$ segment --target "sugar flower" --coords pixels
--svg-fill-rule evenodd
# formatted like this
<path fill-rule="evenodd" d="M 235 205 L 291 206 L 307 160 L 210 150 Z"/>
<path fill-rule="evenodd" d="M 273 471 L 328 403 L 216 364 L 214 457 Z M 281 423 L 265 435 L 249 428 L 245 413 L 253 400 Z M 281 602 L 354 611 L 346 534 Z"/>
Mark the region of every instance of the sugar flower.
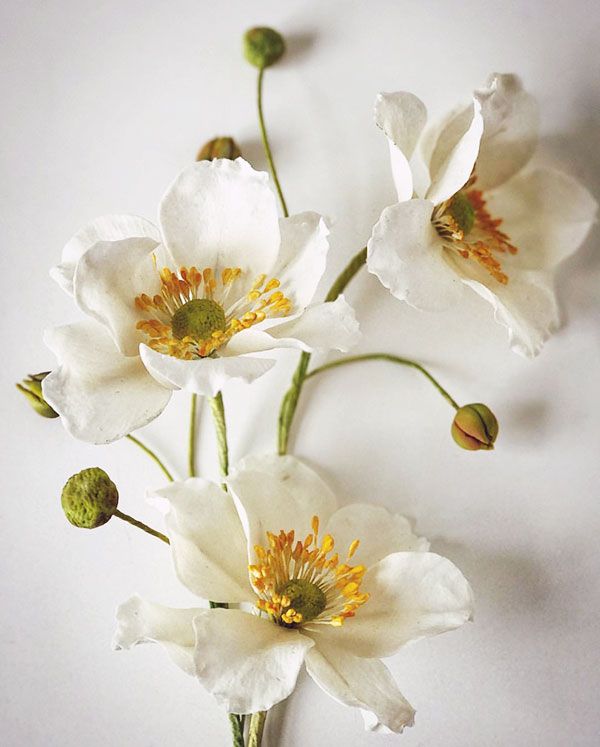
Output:
<path fill-rule="evenodd" d="M 400 731 L 413 723 L 414 711 L 398 689 L 381 658 L 391 656 L 408 642 L 457 628 L 472 617 L 472 594 L 468 583 L 452 562 L 428 551 L 428 543 L 412 533 L 408 520 L 371 505 L 354 504 L 337 509 L 335 496 L 315 472 L 294 457 L 265 456 L 246 458 L 226 481 L 230 492 L 197 477 L 157 490 L 155 500 L 163 506 L 176 572 L 181 582 L 199 598 L 243 604 L 245 609 L 172 609 L 134 597 L 119 607 L 115 647 L 126 649 L 143 642 L 159 642 L 178 666 L 199 680 L 229 712 L 244 714 L 268 709 L 291 694 L 302 665 L 321 688 L 339 702 L 362 710 L 367 728 Z"/>
<path fill-rule="evenodd" d="M 441 310 L 458 301 L 467 286 L 493 305 L 496 321 L 508 328 L 511 349 L 530 358 L 538 353 L 559 320 L 553 277 L 554 268 L 580 246 L 594 220 L 598 204 L 575 179 L 552 168 L 526 168 L 538 141 L 538 109 L 534 98 L 525 92 L 517 76 L 494 74 L 485 88 L 475 91 L 471 105 L 450 115 L 439 127 L 423 134 L 427 117 L 425 106 L 415 95 L 403 92 L 378 95 L 375 111 L 376 123 L 388 137 L 393 176 L 400 202 L 384 210 L 368 244 L 368 267 L 396 297 L 421 310 Z"/>
<path fill-rule="evenodd" d="M 74 437 L 98 443 L 110 442 L 149 422 L 164 409 L 172 391 L 179 388 L 213 397 L 230 378 L 252 381 L 272 367 L 275 361 L 252 354 L 283 347 L 346 351 L 356 340 L 359 331 L 353 312 L 342 296 L 334 302 L 309 305 L 325 268 L 329 234 L 323 218 L 311 211 L 278 220 L 275 197 L 269 187 L 267 174 L 253 170 L 243 159 L 202 161 L 185 169 L 167 190 L 159 208 L 159 229 L 144 219 L 131 216 L 109 216 L 98 219 L 75 236 L 64 248 L 62 262 L 51 274 L 72 297 L 87 320 L 48 331 L 46 340 L 60 364 L 44 381 L 44 395 Z"/>

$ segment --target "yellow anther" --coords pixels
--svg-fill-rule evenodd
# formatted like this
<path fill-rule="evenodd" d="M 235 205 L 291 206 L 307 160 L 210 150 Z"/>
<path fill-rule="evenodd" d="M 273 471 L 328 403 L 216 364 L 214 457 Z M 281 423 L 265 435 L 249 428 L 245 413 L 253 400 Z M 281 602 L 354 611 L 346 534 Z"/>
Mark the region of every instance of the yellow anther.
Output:
<path fill-rule="evenodd" d="M 348 559 L 352 558 L 360 544 L 360 540 L 356 539 L 354 540 L 353 540 L 349 547 L 347 555 Z"/>
<path fill-rule="evenodd" d="M 330 534 L 326 534 L 322 540 L 321 549 L 323 553 L 329 553 L 333 549 L 334 545 L 334 539 Z"/>
<path fill-rule="evenodd" d="M 281 283 L 278 279 L 274 278 L 271 278 L 266 285 L 263 290 L 264 293 L 268 292 L 275 289 L 279 287 Z"/>
<path fill-rule="evenodd" d="M 319 526 L 319 517 L 315 515 L 312 518 L 311 523 L 311 527 L 316 538 L 317 534 L 318 536 Z"/>

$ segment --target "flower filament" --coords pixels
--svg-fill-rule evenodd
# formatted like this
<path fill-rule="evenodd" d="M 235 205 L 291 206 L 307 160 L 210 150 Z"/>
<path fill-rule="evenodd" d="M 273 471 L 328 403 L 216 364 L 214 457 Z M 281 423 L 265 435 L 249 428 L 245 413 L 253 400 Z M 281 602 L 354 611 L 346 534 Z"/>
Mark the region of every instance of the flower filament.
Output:
<path fill-rule="evenodd" d="M 369 595 L 360 591 L 365 569 L 362 565 L 351 566 L 349 562 L 359 545 L 359 540 L 354 540 L 348 550 L 345 562 L 341 562 L 337 553 L 333 554 L 334 538 L 327 533 L 319 544 L 319 519 L 315 516 L 312 520 L 312 532 L 303 541 L 295 540 L 294 530 L 287 532 L 281 530 L 278 535 L 267 531 L 268 546 L 255 545 L 257 563 L 249 566 L 250 581 L 258 597 L 256 604 L 257 609 L 267 614 L 276 623 L 285 627 L 298 627 L 304 624 L 327 624 L 337 627 L 342 626 L 347 619 L 355 616 L 356 610 L 368 600 Z"/>

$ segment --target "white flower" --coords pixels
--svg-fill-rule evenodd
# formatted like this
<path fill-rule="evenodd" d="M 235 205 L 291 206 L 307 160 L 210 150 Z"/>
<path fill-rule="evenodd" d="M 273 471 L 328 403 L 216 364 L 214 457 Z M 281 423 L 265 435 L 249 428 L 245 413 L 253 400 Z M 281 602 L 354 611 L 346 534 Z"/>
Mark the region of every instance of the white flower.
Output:
<path fill-rule="evenodd" d="M 493 75 L 485 88 L 475 92 L 472 105 L 447 117 L 440 127 L 423 135 L 427 117 L 425 106 L 416 96 L 403 92 L 378 95 L 375 112 L 376 123 L 388 137 L 394 181 L 400 202 L 384 210 L 368 244 L 368 267 L 396 297 L 421 310 L 441 310 L 458 301 L 467 285 L 494 306 L 496 321 L 508 328 L 511 348 L 524 356 L 535 356 L 559 321 L 552 271 L 580 246 L 596 216 L 597 204 L 589 192 L 571 177 L 548 167 L 523 170 L 533 154 L 538 138 L 538 109 L 535 100 L 523 90 L 520 80 L 515 75 Z"/>
<path fill-rule="evenodd" d="M 334 494 L 312 470 L 293 457 L 248 457 L 227 480 L 229 494 L 216 485 L 194 477 L 156 491 L 157 501 L 163 505 L 176 572 L 181 582 L 200 598 L 254 605 L 254 614 L 238 609 L 172 609 L 134 597 L 119 607 L 115 647 L 126 648 L 148 641 L 161 643 L 178 666 L 198 679 L 228 711 L 243 714 L 267 709 L 291 694 L 302 664 L 320 687 L 339 702 L 363 710 L 367 728 L 399 731 L 413 723 L 414 710 L 401 694 L 380 658 L 392 655 L 406 643 L 459 627 L 472 616 L 472 592 L 466 580 L 452 562 L 428 551 L 428 543 L 412 533 L 408 520 L 371 505 L 356 504 L 337 509 Z"/>
<path fill-rule="evenodd" d="M 76 235 L 64 248 L 62 263 L 51 272 L 89 320 L 49 331 L 46 340 L 60 364 L 44 381 L 44 394 L 74 437 L 97 443 L 110 442 L 148 423 L 163 410 L 174 388 L 214 396 L 231 377 L 251 381 L 270 369 L 275 361 L 251 355 L 276 348 L 292 347 L 308 351 L 336 349 L 345 351 L 357 341 L 358 327 L 353 311 L 342 297 L 333 302 L 309 305 L 325 269 L 328 231 L 323 219 L 312 211 L 278 220 L 275 198 L 268 185 L 268 175 L 253 170 L 243 159 L 201 161 L 184 170 L 168 189 L 159 208 L 159 229 L 144 219 L 130 216 L 110 216 L 99 219 Z"/>

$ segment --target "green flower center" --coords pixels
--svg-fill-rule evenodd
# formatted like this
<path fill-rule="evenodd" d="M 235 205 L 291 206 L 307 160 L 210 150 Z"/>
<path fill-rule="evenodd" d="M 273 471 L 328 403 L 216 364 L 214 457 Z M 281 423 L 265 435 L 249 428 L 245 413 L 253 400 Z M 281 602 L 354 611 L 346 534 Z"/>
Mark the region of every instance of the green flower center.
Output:
<path fill-rule="evenodd" d="M 225 313 L 221 305 L 211 299 L 203 298 L 201 299 L 192 299 L 179 308 L 172 317 L 171 324 L 173 336 L 179 339 L 191 337 L 197 340 L 204 340 L 210 338 L 213 332 L 226 330 L 226 322 Z"/>
<path fill-rule="evenodd" d="M 326 595 L 319 586 L 305 579 L 292 579 L 285 584 L 279 591 L 280 595 L 287 597 L 290 601 L 289 608 L 293 608 L 296 612 L 302 615 L 302 621 L 305 622 L 312 620 L 320 615 L 324 610 L 327 604 Z"/>
<path fill-rule="evenodd" d="M 473 206 L 464 192 L 460 191 L 453 196 L 447 211 L 457 223 L 463 232 L 465 236 L 472 230 L 475 219 L 475 211 Z"/>

